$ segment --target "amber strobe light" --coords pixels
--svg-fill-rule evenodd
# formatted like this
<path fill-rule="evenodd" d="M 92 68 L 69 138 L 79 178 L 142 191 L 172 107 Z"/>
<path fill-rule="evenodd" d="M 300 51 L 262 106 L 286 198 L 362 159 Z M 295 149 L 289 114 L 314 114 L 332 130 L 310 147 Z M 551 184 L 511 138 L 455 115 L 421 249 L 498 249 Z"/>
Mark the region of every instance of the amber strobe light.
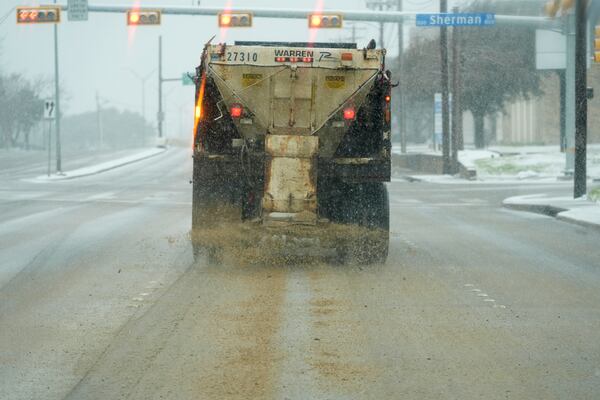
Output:
<path fill-rule="evenodd" d="M 219 27 L 223 28 L 244 27 L 252 27 L 253 19 L 252 13 L 239 13 L 227 12 L 223 12 L 218 14 L 218 19 Z"/>
<path fill-rule="evenodd" d="M 127 24 L 131 26 L 146 25 L 161 25 L 161 12 L 158 10 L 127 10 Z"/>
<path fill-rule="evenodd" d="M 308 17 L 309 28 L 314 29 L 334 28 L 338 28 L 338 29 L 343 27 L 343 16 L 340 14 L 310 14 Z"/>
<path fill-rule="evenodd" d="M 18 24 L 53 23 L 60 23 L 60 7 L 17 7 L 16 11 L 17 21 Z"/>

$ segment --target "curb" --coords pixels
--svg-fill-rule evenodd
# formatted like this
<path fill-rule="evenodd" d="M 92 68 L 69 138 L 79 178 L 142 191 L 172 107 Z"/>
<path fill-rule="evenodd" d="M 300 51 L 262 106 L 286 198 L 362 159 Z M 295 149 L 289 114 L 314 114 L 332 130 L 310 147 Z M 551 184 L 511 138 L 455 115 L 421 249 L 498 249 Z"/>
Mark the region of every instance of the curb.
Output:
<path fill-rule="evenodd" d="M 416 177 L 414 176 L 406 175 L 402 175 L 398 178 L 408 181 L 410 183 L 419 183 L 424 182 L 424 180 Z"/>
<path fill-rule="evenodd" d="M 600 233 L 600 224 L 598 224 L 573 218 L 558 214 L 555 219 L 565 222 L 596 230 Z"/>
<path fill-rule="evenodd" d="M 551 205 L 535 204 L 519 204 L 507 203 L 503 202 L 503 207 L 509 209 L 513 210 L 533 213 L 540 214 L 556 218 L 559 214 L 569 210 L 564 208 L 556 207 Z"/>
<path fill-rule="evenodd" d="M 118 164 L 114 164 L 103 168 L 85 173 L 69 176 L 70 175 L 58 176 L 54 176 L 49 178 L 46 176 L 41 176 L 36 178 L 30 179 L 26 179 L 26 181 L 38 183 L 47 183 L 54 182 L 65 181 L 96 175 L 119 168 L 128 165 L 151 158 L 161 154 L 164 154 L 167 150 L 167 148 L 157 148 L 157 150 L 161 150 L 153 153 L 142 156 L 138 158 L 133 158 L 133 156 L 127 157 L 125 158 L 131 158 Z"/>
<path fill-rule="evenodd" d="M 504 208 L 518 211 L 527 212 L 543 215 L 555 218 L 556 220 L 600 231 L 600 224 L 579 219 L 564 215 L 571 210 L 547 204 L 516 204 L 503 202 L 503 206 Z"/>

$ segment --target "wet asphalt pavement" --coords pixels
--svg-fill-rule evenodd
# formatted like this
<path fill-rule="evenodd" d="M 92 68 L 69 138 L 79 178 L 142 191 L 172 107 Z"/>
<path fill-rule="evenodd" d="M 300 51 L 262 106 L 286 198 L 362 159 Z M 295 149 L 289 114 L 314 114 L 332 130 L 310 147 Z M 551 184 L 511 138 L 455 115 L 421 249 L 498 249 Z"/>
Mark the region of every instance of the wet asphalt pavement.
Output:
<path fill-rule="evenodd" d="M 188 149 L 172 149 L 163 154 L 101 175 L 50 184 L 24 182 L 30 172 L 16 170 L 0 177 L 0 399 L 568 399 L 594 399 L 600 397 L 600 233 L 545 217 L 506 210 L 500 206 L 504 197 L 536 193 L 560 194 L 571 192 L 567 184 L 524 185 L 462 184 L 445 185 L 396 181 L 390 184 L 392 238 L 389 261 L 381 267 L 340 266 L 317 263 L 305 265 L 248 265 L 230 262 L 218 267 L 193 258 L 189 235 L 191 212 L 191 159 Z"/>

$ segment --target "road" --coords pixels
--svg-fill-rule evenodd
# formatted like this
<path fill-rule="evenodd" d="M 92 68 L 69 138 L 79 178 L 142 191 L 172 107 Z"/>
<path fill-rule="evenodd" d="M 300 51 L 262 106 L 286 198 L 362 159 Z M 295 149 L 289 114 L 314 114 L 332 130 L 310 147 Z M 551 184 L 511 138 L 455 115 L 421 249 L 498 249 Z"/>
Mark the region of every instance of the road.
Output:
<path fill-rule="evenodd" d="M 48 184 L 24 182 L 20 177 L 0 176 L 0 399 L 9 399 L 520 399 L 595 399 L 600 394 L 600 233 L 545 217 L 501 209 L 502 198 L 539 192 L 567 193 L 567 185 L 443 185 L 397 181 L 389 184 L 392 212 L 392 239 L 390 257 L 386 265 L 373 267 L 323 265 L 247 265 L 231 262 L 218 267 L 193 259 L 189 236 L 191 199 L 191 158 L 188 150 L 172 149 L 159 156 L 95 176 Z"/>

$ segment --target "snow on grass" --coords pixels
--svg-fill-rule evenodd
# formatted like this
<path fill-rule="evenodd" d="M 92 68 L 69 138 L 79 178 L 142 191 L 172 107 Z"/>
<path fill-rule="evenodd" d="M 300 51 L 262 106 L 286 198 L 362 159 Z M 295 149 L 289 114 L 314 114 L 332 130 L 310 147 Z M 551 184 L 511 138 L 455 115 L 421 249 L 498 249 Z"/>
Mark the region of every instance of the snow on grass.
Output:
<path fill-rule="evenodd" d="M 600 187 L 596 187 L 589 192 L 588 196 L 590 200 L 600 203 Z"/>
<path fill-rule="evenodd" d="M 523 180 L 532 179 L 555 178 L 564 175 L 566 163 L 565 154 L 560 152 L 557 146 L 499 146 L 490 148 L 491 155 L 487 157 L 479 150 L 466 150 L 464 158 L 471 158 L 479 178 L 483 179 L 498 178 L 509 178 Z M 588 175 L 592 177 L 600 177 L 600 145 L 589 145 L 588 150 Z"/>

